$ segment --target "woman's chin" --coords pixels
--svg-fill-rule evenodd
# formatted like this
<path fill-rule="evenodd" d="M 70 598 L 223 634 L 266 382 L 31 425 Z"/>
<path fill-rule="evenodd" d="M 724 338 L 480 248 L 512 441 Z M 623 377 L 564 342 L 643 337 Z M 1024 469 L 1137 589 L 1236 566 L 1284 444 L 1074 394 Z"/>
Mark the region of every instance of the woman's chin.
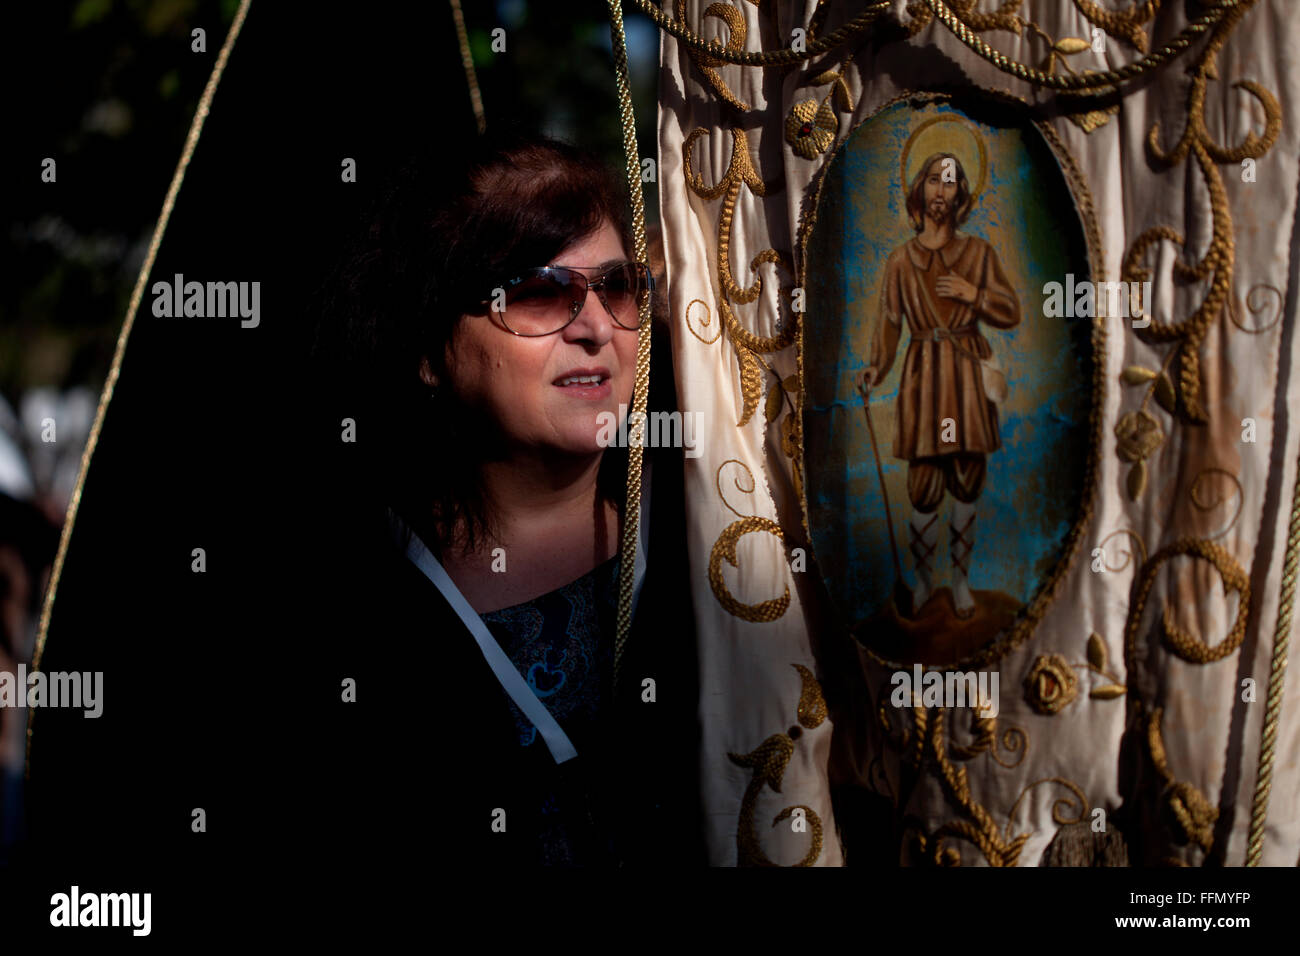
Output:
<path fill-rule="evenodd" d="M 584 414 L 570 418 L 558 432 L 556 444 L 564 450 L 574 454 L 594 454 L 622 443 L 623 439 L 620 435 L 620 416 L 612 410 L 593 410 Z"/>

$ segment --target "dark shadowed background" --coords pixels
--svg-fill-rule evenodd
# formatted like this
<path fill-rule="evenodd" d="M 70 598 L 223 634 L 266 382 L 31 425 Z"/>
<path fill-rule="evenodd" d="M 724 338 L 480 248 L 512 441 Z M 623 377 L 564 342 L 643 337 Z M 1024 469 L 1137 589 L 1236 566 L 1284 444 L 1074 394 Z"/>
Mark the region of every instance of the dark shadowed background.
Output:
<path fill-rule="evenodd" d="M 310 4 L 254 2 L 214 100 L 149 280 L 261 282 L 260 326 L 244 329 L 237 318 L 155 318 L 147 286 L 82 498 L 54 609 L 42 671 L 103 671 L 103 716 L 92 721 L 78 711 L 43 709 L 34 721 L 28 783 L 2 791 L 6 840 L 0 864 L 32 907 L 25 922 L 45 923 L 51 895 L 76 882 L 90 891 L 152 890 L 155 924 L 212 910 L 193 894 L 230 879 L 275 883 L 312 847 L 357 889 L 360 863 L 349 854 L 374 835 L 374 807 L 352 802 L 375 758 L 374 733 L 338 717 L 338 673 L 355 674 L 370 693 L 393 675 L 420 669 L 408 651 L 330 620 L 338 594 L 319 550 L 346 496 L 346 474 L 319 452 L 322 436 L 338 434 L 338 418 L 305 368 L 312 299 L 381 179 L 405 147 L 424 141 L 454 152 L 475 130 L 449 3 Z M 45 570 L 130 296 L 192 118 L 238 3 L 83 0 L 14 6 L 3 36 L 5 232 L 0 319 L 0 476 L 15 475 L 0 492 L 24 518 L 5 522 L 0 537 L 21 538 L 34 574 L 5 640 L 13 660 L 30 660 Z M 589 147 L 621 170 L 624 164 L 605 3 L 466 2 L 465 16 L 489 125 L 515 122 Z M 395 687 L 428 724 L 387 726 L 385 753 L 417 773 L 437 769 L 438 738 L 467 716 L 438 712 L 436 681 Z M 647 19 L 626 15 L 641 153 L 653 157 L 658 33 Z M 418 801 L 390 807 L 415 840 L 432 825 Z M 456 864 L 420 858 L 414 844 L 383 848 L 407 863 Z M 299 764 L 317 774 L 308 785 L 287 789 Z M 58 424 L 57 441 L 42 442 L 38 425 L 47 417 Z M 358 182 L 341 182 L 343 158 L 356 160 Z M 44 158 L 57 160 L 57 182 L 40 181 Z M 207 813 L 208 833 L 191 832 L 191 811 Z M 191 30 L 206 30 L 206 52 L 192 52 Z M 194 548 L 206 550 L 206 573 L 191 571 Z M 490 48 L 495 28 L 505 29 L 505 52 Z M 657 195 L 649 185 L 646 215 L 657 219 Z M 25 711 L 0 711 L 3 721 L 26 720 Z"/>

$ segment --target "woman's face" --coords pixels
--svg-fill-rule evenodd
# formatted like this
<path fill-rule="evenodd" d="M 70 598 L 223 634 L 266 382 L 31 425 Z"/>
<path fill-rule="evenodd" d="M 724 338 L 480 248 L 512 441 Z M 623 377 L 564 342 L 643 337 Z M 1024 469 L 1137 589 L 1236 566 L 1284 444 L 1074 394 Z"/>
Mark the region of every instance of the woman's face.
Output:
<path fill-rule="evenodd" d="M 517 336 L 504 330 L 496 313 L 461 318 L 448 344 L 445 359 L 451 386 L 462 401 L 489 414 L 499 426 L 507 446 L 525 453 L 550 452 L 593 454 L 603 450 L 597 439 L 609 412 L 616 424 L 631 402 L 639 333 L 617 326 L 596 293 L 589 292 L 581 311 L 571 323 L 555 334 L 532 337 Z M 607 267 L 628 260 L 616 229 L 606 221 L 597 231 L 565 249 L 552 262 L 536 264 L 573 267 L 593 278 Z M 561 384 L 576 375 L 600 375 L 600 384 Z"/>

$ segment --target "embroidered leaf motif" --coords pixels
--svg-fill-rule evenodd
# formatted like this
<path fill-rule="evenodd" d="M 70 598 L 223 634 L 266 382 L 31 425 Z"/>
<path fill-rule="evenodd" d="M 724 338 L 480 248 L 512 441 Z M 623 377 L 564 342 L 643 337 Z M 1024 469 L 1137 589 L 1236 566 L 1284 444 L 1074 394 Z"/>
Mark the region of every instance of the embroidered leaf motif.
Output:
<path fill-rule="evenodd" d="M 1158 404 L 1167 412 L 1174 415 L 1176 408 L 1176 399 L 1173 385 L 1167 374 L 1162 373 L 1157 380 L 1154 393 Z"/>
<path fill-rule="evenodd" d="M 852 97 L 847 83 L 842 76 L 837 78 L 833 90 L 833 97 L 839 103 L 842 110 L 846 112 L 852 112 L 854 108 Z"/>
<path fill-rule="evenodd" d="M 742 417 L 737 424 L 740 428 L 748 423 L 757 410 L 762 394 L 762 385 L 763 373 L 758 359 L 751 350 L 739 345 L 737 349 L 740 368 L 740 379 L 743 402 Z"/>
<path fill-rule="evenodd" d="M 1145 461 L 1138 460 L 1128 474 L 1127 485 L 1128 494 L 1131 500 L 1137 500 L 1142 494 L 1145 489 L 1147 475 Z"/>
<path fill-rule="evenodd" d="M 797 375 L 791 375 L 782 382 L 782 386 L 787 392 L 798 395 L 799 391 L 799 383 Z"/>
<path fill-rule="evenodd" d="M 776 420 L 780 413 L 782 405 L 783 388 L 779 385 L 774 385 L 769 389 L 765 408 L 766 420 L 770 423 Z"/>
<path fill-rule="evenodd" d="M 1154 370 L 1142 366 L 1132 365 L 1124 369 L 1121 376 L 1123 383 L 1130 385 L 1136 385 L 1151 381 L 1156 378 L 1158 373 Z"/>
<path fill-rule="evenodd" d="M 1103 670 L 1106 666 L 1107 660 L 1107 652 L 1104 643 L 1098 634 L 1094 633 L 1088 638 L 1087 647 L 1087 657 L 1088 661 L 1091 665 L 1099 670 Z"/>
<path fill-rule="evenodd" d="M 1090 697 L 1094 699 L 1109 700 L 1126 695 L 1126 688 L 1121 685 L 1110 684 L 1097 687 L 1091 691 Z"/>
<path fill-rule="evenodd" d="M 1090 43 L 1086 40 L 1074 37 L 1063 37 L 1054 44 L 1053 50 L 1062 54 L 1069 55 L 1075 54 L 1083 51 L 1089 49 Z"/>

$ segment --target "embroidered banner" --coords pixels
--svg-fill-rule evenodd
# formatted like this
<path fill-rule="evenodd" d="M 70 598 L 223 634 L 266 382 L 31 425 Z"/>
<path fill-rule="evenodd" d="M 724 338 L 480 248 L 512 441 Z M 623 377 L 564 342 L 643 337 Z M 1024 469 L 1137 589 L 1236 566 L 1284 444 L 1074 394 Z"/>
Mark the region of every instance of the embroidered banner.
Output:
<path fill-rule="evenodd" d="M 840 865 L 863 831 L 907 865 L 1295 865 L 1300 849 L 1300 690 L 1286 663 L 1300 535 L 1295 487 L 1300 433 L 1289 414 L 1298 352 L 1293 320 L 1300 76 L 1289 63 L 1300 29 L 1283 0 L 1171 5 L 1064 0 L 767 3 L 675 3 L 662 44 L 659 141 L 662 212 L 680 406 L 705 416 L 701 456 L 687 461 L 689 542 L 703 681 L 705 800 L 715 864 Z M 832 783 L 846 795 L 838 823 L 831 807 Z"/>

